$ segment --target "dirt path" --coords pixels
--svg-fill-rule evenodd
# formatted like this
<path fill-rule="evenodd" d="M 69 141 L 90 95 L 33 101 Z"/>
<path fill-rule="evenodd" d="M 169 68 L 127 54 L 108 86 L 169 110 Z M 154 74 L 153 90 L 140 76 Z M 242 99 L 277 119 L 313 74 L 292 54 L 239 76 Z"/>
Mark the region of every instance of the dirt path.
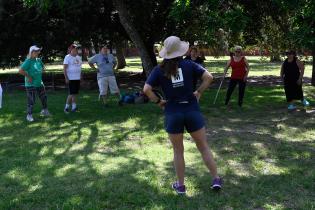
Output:
<path fill-rule="evenodd" d="M 143 87 L 145 80 L 144 76 L 142 74 L 130 72 L 121 72 L 117 74 L 117 80 L 119 84 L 120 88 L 128 90 L 141 89 Z M 282 81 L 280 77 L 274 76 L 263 76 L 259 77 L 248 77 L 248 86 L 255 86 L 268 87 L 273 86 L 282 85 Z M 0 80 L 5 89 L 11 90 L 14 89 L 23 89 L 24 78 L 15 74 L 13 75 L 2 75 Z M 62 89 L 66 88 L 64 82 L 64 76 L 61 74 L 43 74 L 43 80 L 47 88 Z M 83 77 L 84 79 L 81 85 L 83 89 L 97 89 L 96 73 L 85 73 Z M 219 85 L 223 74 L 213 74 L 215 79 L 213 83 L 209 88 L 217 88 Z M 304 84 L 311 84 L 311 78 L 304 78 Z M 230 78 L 225 78 L 224 82 L 223 87 L 227 87 Z"/>
<path fill-rule="evenodd" d="M 283 84 L 283 83 L 280 77 L 272 76 L 259 76 L 254 77 L 249 77 L 248 80 L 248 86 L 269 87 L 281 85 Z M 129 75 L 121 75 L 121 76 L 117 78 L 119 82 L 121 87 L 125 89 L 129 89 L 131 87 L 138 88 L 142 88 L 145 81 L 139 74 L 131 74 Z M 215 74 L 213 75 L 215 79 L 213 83 L 210 88 L 218 88 L 219 85 L 221 81 L 221 79 L 223 75 L 221 74 Z M 229 77 L 224 79 L 223 87 L 227 87 L 230 78 Z M 304 80 L 304 84 L 311 84 L 311 78 L 305 77 Z M 139 82 L 139 77 L 141 77 L 141 79 Z"/>

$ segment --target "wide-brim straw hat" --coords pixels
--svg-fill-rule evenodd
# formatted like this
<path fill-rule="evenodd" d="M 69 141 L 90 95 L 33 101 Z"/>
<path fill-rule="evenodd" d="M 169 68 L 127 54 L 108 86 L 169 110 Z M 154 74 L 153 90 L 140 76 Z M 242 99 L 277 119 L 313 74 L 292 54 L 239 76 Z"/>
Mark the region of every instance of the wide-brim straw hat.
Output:
<path fill-rule="evenodd" d="M 165 38 L 164 44 L 162 49 L 159 53 L 159 56 L 165 59 L 170 59 L 182 56 L 186 54 L 189 48 L 189 43 L 184 41 L 181 41 L 179 37 L 173 36 L 171 36 L 166 39 Z"/>

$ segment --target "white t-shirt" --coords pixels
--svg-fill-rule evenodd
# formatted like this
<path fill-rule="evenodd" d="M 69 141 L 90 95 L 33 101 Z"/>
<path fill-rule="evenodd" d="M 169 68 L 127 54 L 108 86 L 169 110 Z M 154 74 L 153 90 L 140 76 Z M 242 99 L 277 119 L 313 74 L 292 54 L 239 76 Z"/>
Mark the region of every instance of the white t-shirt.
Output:
<path fill-rule="evenodd" d="M 66 69 L 67 75 L 69 80 L 80 80 L 81 78 L 81 71 L 82 61 L 81 57 L 77 55 L 78 56 L 73 56 L 69 54 L 65 56 L 63 64 L 67 64 L 68 66 L 67 71 Z"/>

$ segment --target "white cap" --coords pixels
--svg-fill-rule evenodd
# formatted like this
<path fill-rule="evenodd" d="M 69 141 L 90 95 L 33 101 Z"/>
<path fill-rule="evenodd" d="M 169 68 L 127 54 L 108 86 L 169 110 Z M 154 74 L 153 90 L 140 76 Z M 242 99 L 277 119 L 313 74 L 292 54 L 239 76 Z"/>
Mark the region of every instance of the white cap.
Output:
<path fill-rule="evenodd" d="M 39 51 L 43 49 L 41 48 L 40 48 L 35 45 L 33 46 L 31 46 L 29 50 L 29 54 L 30 54 L 34 51 Z"/>
<path fill-rule="evenodd" d="M 234 51 L 240 50 L 241 51 L 242 51 L 242 47 L 237 45 L 234 47 Z"/>
<path fill-rule="evenodd" d="M 189 43 L 187 42 L 181 41 L 180 38 L 179 38 L 175 36 L 171 36 L 166 39 L 165 39 L 163 48 L 162 49 L 159 53 L 160 57 L 167 59 L 170 59 L 182 56 L 186 54 L 189 48 Z"/>

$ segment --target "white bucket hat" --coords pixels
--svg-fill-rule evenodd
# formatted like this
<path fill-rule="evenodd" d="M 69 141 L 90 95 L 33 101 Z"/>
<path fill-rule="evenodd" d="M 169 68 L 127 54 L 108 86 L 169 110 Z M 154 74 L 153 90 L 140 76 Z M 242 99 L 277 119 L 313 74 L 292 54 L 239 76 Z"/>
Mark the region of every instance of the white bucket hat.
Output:
<path fill-rule="evenodd" d="M 165 59 L 170 59 L 178 57 L 185 55 L 189 48 L 189 43 L 187 42 L 181 41 L 180 38 L 179 38 L 175 36 L 171 36 L 166 39 L 165 39 L 163 48 L 162 49 L 159 53 L 159 56 Z"/>

